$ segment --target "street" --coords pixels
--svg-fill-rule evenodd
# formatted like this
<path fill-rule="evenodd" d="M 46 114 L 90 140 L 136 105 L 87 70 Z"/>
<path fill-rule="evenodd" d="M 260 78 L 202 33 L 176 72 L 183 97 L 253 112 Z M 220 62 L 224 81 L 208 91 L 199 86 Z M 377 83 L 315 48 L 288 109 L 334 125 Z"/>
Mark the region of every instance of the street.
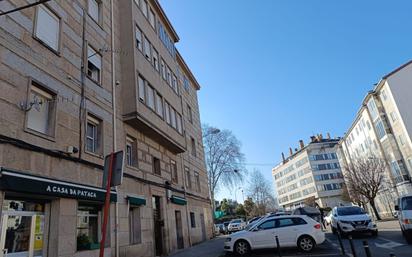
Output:
<path fill-rule="evenodd" d="M 366 256 L 363 245 L 363 241 L 367 240 L 369 245 L 372 257 L 388 257 L 393 254 L 398 257 L 403 257 L 412 256 L 412 245 L 408 245 L 402 236 L 399 226 L 397 220 L 378 222 L 379 233 L 378 237 L 372 237 L 369 235 L 353 235 L 353 241 L 356 255 L 353 255 L 351 249 L 348 238 L 343 239 L 343 243 L 345 251 L 345 256 L 353 257 L 354 256 L 360 257 Z M 337 236 L 331 233 L 329 228 L 326 234 L 326 241 L 320 245 L 310 254 L 305 254 L 293 248 L 281 249 L 281 256 L 286 256 L 291 257 L 298 256 L 327 257 L 342 256 L 341 250 Z M 202 257 L 225 256 L 225 252 L 223 250 L 223 242 L 227 236 L 221 236 L 210 241 L 201 244 L 180 252 L 170 256 L 175 257 L 187 257 L 191 256 Z M 262 250 L 254 251 L 248 256 L 253 257 L 274 257 L 279 256 L 276 250 L 270 249 L 266 250 Z"/>

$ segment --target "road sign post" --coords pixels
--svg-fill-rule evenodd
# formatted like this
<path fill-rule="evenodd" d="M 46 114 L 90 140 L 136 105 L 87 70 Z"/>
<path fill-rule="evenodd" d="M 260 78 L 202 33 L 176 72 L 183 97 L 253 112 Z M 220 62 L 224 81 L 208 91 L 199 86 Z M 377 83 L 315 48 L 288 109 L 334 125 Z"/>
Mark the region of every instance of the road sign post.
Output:
<path fill-rule="evenodd" d="M 105 203 L 104 208 L 103 219 L 102 232 L 101 230 L 102 236 L 100 244 L 100 248 L 99 257 L 104 257 L 104 252 L 106 237 L 108 218 L 109 214 L 110 200 L 110 195 L 111 187 L 120 185 L 122 181 L 123 171 L 123 150 L 115 153 L 111 153 L 110 155 L 106 156 L 105 161 L 103 179 L 103 185 L 106 189 Z"/>

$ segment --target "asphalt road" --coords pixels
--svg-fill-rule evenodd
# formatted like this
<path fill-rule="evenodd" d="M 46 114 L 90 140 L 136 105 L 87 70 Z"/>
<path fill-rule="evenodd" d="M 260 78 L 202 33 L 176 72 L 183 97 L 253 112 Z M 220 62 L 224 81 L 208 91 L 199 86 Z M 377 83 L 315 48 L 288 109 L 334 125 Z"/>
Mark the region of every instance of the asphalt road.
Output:
<path fill-rule="evenodd" d="M 362 242 L 367 240 L 372 257 L 389 257 L 391 253 L 398 257 L 412 257 L 412 245 L 408 245 L 402 236 L 397 220 L 384 222 L 378 223 L 379 233 L 377 237 L 373 237 L 367 234 L 353 235 L 353 243 L 356 255 L 352 254 L 352 253 L 348 237 L 343 239 L 343 243 L 345 251 L 345 256 L 354 257 L 365 257 L 366 255 Z M 286 257 L 302 256 L 319 257 L 333 257 L 342 256 L 340 245 L 337 236 L 333 235 L 329 230 L 326 234 L 326 241 L 320 245 L 310 254 L 304 254 L 293 248 L 289 249 L 281 249 L 281 256 Z M 249 256 L 252 257 L 275 257 L 279 256 L 276 250 L 273 249 L 269 250 L 261 250 L 252 252 Z"/>

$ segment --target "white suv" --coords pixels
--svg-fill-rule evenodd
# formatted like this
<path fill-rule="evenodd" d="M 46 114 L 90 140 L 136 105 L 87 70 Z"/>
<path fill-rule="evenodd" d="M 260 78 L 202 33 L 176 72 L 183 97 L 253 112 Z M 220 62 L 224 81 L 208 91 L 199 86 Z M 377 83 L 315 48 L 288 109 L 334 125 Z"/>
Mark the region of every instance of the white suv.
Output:
<path fill-rule="evenodd" d="M 347 206 L 343 207 L 334 207 L 332 211 L 331 224 L 332 232 L 335 233 L 340 232 L 342 236 L 352 232 L 370 232 L 373 236 L 377 236 L 378 230 L 376 224 L 372 221 L 370 217 L 362 208 L 355 206 Z"/>
<path fill-rule="evenodd" d="M 258 221 L 258 222 L 247 230 L 244 230 L 233 234 L 226 238 L 224 245 L 224 250 L 228 252 L 234 252 L 240 255 L 247 255 L 252 250 L 266 248 L 276 248 L 276 244 L 275 237 L 278 236 L 280 247 L 296 247 L 305 252 L 311 252 L 315 246 L 324 242 L 325 236 L 320 224 L 307 216 L 301 215 L 288 215 L 286 216 L 282 216 L 268 217 Z"/>
<path fill-rule="evenodd" d="M 398 213 L 397 212 L 399 222 L 403 236 L 404 236 L 408 243 L 412 243 L 412 195 L 405 195 L 407 196 L 402 196 L 399 198 L 395 208 Z"/>

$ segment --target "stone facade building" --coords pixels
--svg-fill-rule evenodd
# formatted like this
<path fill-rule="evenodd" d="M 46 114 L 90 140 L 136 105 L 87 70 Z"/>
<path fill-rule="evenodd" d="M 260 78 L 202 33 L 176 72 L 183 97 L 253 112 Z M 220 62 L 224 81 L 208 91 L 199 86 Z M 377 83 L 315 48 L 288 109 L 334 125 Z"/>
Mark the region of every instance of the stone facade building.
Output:
<path fill-rule="evenodd" d="M 114 151 L 124 150 L 125 155 L 123 184 L 111 193 L 110 219 L 104 256 L 161 256 L 212 237 L 212 216 L 208 191 L 197 95 L 200 86 L 175 46 L 179 38 L 157 0 L 102 1 L 98 0 L 56 0 L 0 16 L 0 190 L 1 214 L 0 245 L 10 253 L 21 253 L 25 256 L 59 257 L 68 256 L 97 256 L 101 235 L 103 195 L 102 182 L 104 156 Z M 29 1 L 0 0 L 1 12 L 33 3 Z"/>
<path fill-rule="evenodd" d="M 301 139 L 300 144 L 300 148 L 294 151 L 290 147 L 290 156 L 286 158 L 282 152 L 282 162 L 277 166 L 272 169 L 272 173 L 276 190 L 278 201 L 280 206 L 287 210 L 292 210 L 298 207 L 304 206 L 306 201 L 312 197 L 319 207 L 330 207 L 332 208 L 341 204 L 346 204 L 341 198 L 343 182 L 343 178 L 336 154 L 335 146 L 339 140 L 328 137 L 324 139 L 321 134 L 312 137 L 310 142 L 306 147 Z"/>
<path fill-rule="evenodd" d="M 357 159 L 376 157 L 382 159 L 386 162 L 387 166 L 386 176 L 383 188 L 375 200 L 378 211 L 382 216 L 391 217 L 394 210 L 394 204 L 398 196 L 412 193 L 411 175 L 412 173 L 412 146 L 411 141 L 412 121 L 412 112 L 410 111 L 409 100 L 412 95 L 412 91 L 409 86 L 412 76 L 412 62 L 408 62 L 390 73 L 384 76 L 372 91 L 369 92 L 364 99 L 354 121 L 343 138 L 340 140 L 337 153 L 342 166 L 348 165 Z"/>

